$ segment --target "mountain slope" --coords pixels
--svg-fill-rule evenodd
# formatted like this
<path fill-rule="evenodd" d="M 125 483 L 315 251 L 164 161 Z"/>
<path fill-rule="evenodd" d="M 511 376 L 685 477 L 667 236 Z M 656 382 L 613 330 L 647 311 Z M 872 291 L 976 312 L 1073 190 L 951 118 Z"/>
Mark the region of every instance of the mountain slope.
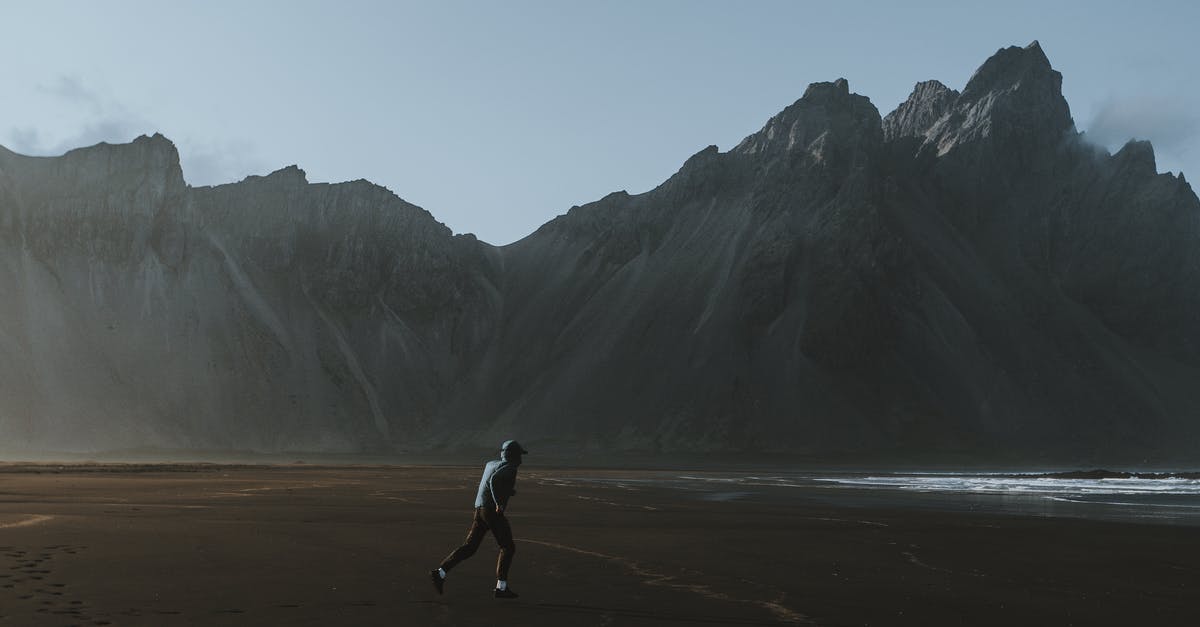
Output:
<path fill-rule="evenodd" d="M 296 167 L 216 188 L 188 188 L 183 183 L 174 146 L 159 135 L 122 146 L 99 145 L 48 160 L 1 153 L 0 288 L 6 295 L 0 334 L 0 367 L 6 386 L 0 425 L 8 447 L 87 450 L 144 446 L 220 449 L 349 450 L 392 448 L 428 426 L 449 393 L 448 384 L 471 367 L 470 353 L 482 342 L 495 306 L 484 248 L 471 237 L 455 237 L 423 211 L 366 182 L 310 186 Z"/>
<path fill-rule="evenodd" d="M 485 445 L 513 434 L 551 450 L 778 451 L 818 459 L 947 459 L 1071 461 L 1195 460 L 1200 444 L 1200 336 L 1200 202 L 1182 176 L 1157 175 L 1150 145 L 1133 141 L 1114 156 L 1085 143 L 1075 130 L 1058 75 L 1037 43 L 998 51 L 959 92 L 928 80 L 886 118 L 843 80 L 817 84 L 728 153 L 706 147 L 659 187 L 640 196 L 618 192 L 562 215 L 519 242 L 499 248 L 451 233 L 425 212 L 366 182 L 309 185 L 296 167 L 222 187 L 186 187 L 173 146 L 160 136 L 40 160 L 0 150 L 0 292 L 8 295 L 0 309 L 0 433 L 12 448 L 93 450 L 142 446 L 218 449 L 360 451 Z"/>

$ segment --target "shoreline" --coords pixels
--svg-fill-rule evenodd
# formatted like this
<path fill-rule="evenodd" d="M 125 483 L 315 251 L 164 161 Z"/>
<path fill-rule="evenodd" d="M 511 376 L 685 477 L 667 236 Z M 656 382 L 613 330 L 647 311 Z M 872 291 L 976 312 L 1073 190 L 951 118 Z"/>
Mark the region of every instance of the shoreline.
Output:
<path fill-rule="evenodd" d="M 590 453 L 578 454 L 535 451 L 538 464 L 546 467 L 645 470 L 811 473 L 815 472 L 854 473 L 882 472 L 896 474 L 1008 474 L 1020 476 L 1038 475 L 1067 478 L 1100 473 L 1143 475 L 1194 475 L 1200 479 L 1200 467 L 1193 464 L 1174 464 L 1071 462 L 982 462 L 973 460 L 960 462 L 932 458 L 928 461 L 826 458 L 822 459 L 768 454 L 684 454 Z M 111 465 L 284 466 L 302 465 L 317 467 L 360 466 L 471 466 L 498 454 L 494 449 L 482 448 L 437 452 L 391 453 L 386 454 L 301 452 L 269 453 L 248 451 L 158 450 L 93 452 L 89 453 L 0 451 L 0 466 L 107 466 Z"/>
<path fill-rule="evenodd" d="M 587 489 L 636 486 L 667 491 L 676 499 L 726 500 L 730 501 L 812 499 L 847 507 L 884 507 L 950 513 L 975 511 L 1004 516 L 1083 519 L 1181 526 L 1200 526 L 1200 482 L 1193 478 L 1157 474 L 1144 478 L 1136 474 L 1088 471 L 1056 474 L 969 473 L 839 470 L 821 471 L 799 470 L 756 472 L 735 468 L 640 468 L 579 465 L 550 467 L 527 463 L 527 471 L 563 487 Z M 479 464 L 326 464 L 301 462 L 256 464 L 205 462 L 146 463 L 142 462 L 26 462 L 0 461 L 0 476 L 41 475 L 64 476 L 149 476 L 192 475 L 211 478 L 236 473 L 262 473 L 265 477 L 299 471 L 332 473 L 360 471 L 430 473 L 475 473 Z"/>

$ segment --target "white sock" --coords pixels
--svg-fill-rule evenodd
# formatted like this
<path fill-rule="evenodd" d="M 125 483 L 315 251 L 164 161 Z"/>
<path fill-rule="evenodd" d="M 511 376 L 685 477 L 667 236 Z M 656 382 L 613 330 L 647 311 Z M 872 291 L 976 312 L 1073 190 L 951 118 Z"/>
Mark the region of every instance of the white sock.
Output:
<path fill-rule="evenodd" d="M 440 578 L 444 579 L 448 576 L 447 575 L 443 568 L 439 567 L 437 570 L 438 574 L 439 574 Z"/>
<path fill-rule="evenodd" d="M 502 591 L 507 589 L 507 584 L 506 580 L 497 580 L 496 589 Z"/>

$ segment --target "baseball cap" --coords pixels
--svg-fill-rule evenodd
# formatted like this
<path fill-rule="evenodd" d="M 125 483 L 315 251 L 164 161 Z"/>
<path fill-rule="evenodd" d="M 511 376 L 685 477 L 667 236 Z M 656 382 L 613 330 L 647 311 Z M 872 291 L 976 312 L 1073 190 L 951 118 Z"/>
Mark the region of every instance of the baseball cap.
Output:
<path fill-rule="evenodd" d="M 519 454 L 528 454 L 529 452 L 522 447 L 516 440 L 508 440 L 501 444 L 501 451 L 511 452 L 515 452 Z"/>

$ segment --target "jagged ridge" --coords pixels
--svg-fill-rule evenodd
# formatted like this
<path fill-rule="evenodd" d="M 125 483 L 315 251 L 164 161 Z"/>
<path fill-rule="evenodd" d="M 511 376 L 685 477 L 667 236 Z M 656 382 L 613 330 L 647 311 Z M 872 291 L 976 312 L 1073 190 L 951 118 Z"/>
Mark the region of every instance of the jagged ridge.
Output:
<path fill-rule="evenodd" d="M 600 447 L 647 451 L 775 450 L 813 458 L 1104 461 L 1195 458 L 1200 396 L 1191 389 L 1200 364 L 1200 325 L 1191 314 L 1200 303 L 1200 203 L 1183 178 L 1156 174 L 1151 146 L 1135 142 L 1111 156 L 1080 141 L 1061 93 L 1061 78 L 1037 43 L 1002 50 L 982 65 L 960 93 L 933 80 L 918 84 L 908 100 L 885 118 L 844 80 L 812 84 L 802 97 L 726 154 L 708 146 L 659 187 L 640 196 L 619 192 L 560 216 L 520 242 L 499 249 L 451 232 L 426 213 L 371 183 L 310 184 L 296 166 L 222 187 L 186 187 L 173 146 L 160 135 L 41 160 L 0 151 L 0 364 L 0 378 L 12 385 L 0 403 L 0 433 L 12 447 L 92 450 L 141 446 L 275 450 L 389 450 L 485 444 L 514 432 L 550 451 Z"/>

